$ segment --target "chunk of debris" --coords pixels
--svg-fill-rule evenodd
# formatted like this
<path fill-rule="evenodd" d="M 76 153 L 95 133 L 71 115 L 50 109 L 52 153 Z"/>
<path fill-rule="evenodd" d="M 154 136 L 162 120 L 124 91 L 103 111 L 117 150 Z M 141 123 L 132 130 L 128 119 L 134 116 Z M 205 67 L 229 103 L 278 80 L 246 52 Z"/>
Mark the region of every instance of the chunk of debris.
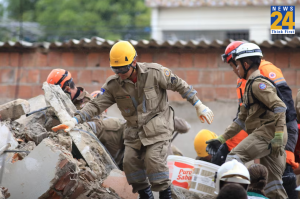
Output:
<path fill-rule="evenodd" d="M 20 144 L 15 148 L 22 151 L 30 151 L 34 150 L 34 149 L 36 146 L 35 142 L 31 141 L 30 141 L 26 143 L 24 142 Z M 28 154 L 24 152 L 21 152 L 19 153 L 22 158 L 25 158 Z"/>
<path fill-rule="evenodd" d="M 122 171 L 115 169 L 113 170 L 112 170 L 107 178 L 108 179 L 105 179 L 102 185 L 102 186 L 106 187 L 110 187 L 116 191 L 116 193 L 124 199 L 127 199 L 138 198 L 138 194 L 132 192 L 132 186 L 128 184 L 126 177 L 123 171 Z"/>
<path fill-rule="evenodd" d="M 1 120 L 4 120 L 11 119 L 12 121 L 17 119 L 21 117 L 23 115 L 29 113 L 30 109 L 30 105 L 28 101 L 23 99 L 18 99 L 13 101 L 12 101 L 2 105 L 0 105 L 0 110 Z"/>
<path fill-rule="evenodd" d="M 48 137 L 48 133 L 44 127 L 38 123 L 35 123 L 29 126 L 24 129 L 25 133 L 25 137 L 27 141 L 34 141 L 37 146 L 43 139 Z"/>
<path fill-rule="evenodd" d="M 215 196 L 207 195 L 190 191 L 188 190 L 177 186 L 171 185 L 172 199 L 214 199 L 217 197 Z"/>

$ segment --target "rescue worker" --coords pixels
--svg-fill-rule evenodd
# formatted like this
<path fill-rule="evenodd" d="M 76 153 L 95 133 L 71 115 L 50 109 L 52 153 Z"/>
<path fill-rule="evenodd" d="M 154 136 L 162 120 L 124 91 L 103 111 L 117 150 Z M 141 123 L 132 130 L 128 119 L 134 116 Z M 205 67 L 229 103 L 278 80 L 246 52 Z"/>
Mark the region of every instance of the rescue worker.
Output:
<path fill-rule="evenodd" d="M 211 110 L 200 101 L 196 95 L 197 92 L 193 88 L 167 68 L 155 63 L 141 63 L 136 61 L 137 53 L 133 46 L 128 41 L 119 41 L 111 47 L 109 57 L 111 68 L 116 74 L 108 78 L 102 88 L 99 97 L 86 104 L 84 108 L 70 120 L 63 124 L 68 126 L 67 131 L 73 128 L 78 123 L 82 123 L 85 115 L 91 117 L 97 115 L 115 103 L 116 103 L 123 116 L 127 121 L 127 127 L 124 132 L 125 146 L 125 152 L 123 164 L 128 183 L 132 185 L 134 193 L 138 192 L 141 198 L 154 198 L 151 190 L 159 192 L 159 199 L 171 198 L 170 182 L 168 168 L 166 162 L 167 156 L 167 152 L 174 129 L 174 115 L 173 110 L 169 105 L 167 98 L 167 90 L 177 91 L 195 107 L 197 115 L 202 123 L 206 121 L 210 124 L 213 119 L 213 114 Z"/>
<path fill-rule="evenodd" d="M 250 182 L 250 175 L 248 169 L 242 164 L 236 160 L 232 160 L 227 162 L 220 166 L 217 172 L 216 172 L 214 181 L 215 183 L 215 194 L 219 194 L 220 190 L 227 184 L 233 183 L 240 184 L 247 192 Z"/>
<path fill-rule="evenodd" d="M 286 117 L 287 123 L 288 140 L 287 144 L 285 148 L 287 156 L 286 159 L 286 167 L 283 178 L 283 185 L 286 190 L 288 195 L 290 199 L 297 199 L 297 192 L 295 191 L 296 185 L 296 177 L 293 172 L 293 169 L 297 169 L 299 164 L 295 163 L 294 152 L 298 137 L 298 131 L 296 117 L 296 112 L 293 103 L 292 92 L 290 88 L 287 84 L 280 69 L 275 66 L 271 63 L 262 59 L 259 68 L 261 75 L 265 76 L 274 81 L 283 96 L 283 100 L 288 108 L 291 114 Z M 231 139 L 227 140 L 226 143 L 221 146 L 215 156 L 213 156 L 216 161 L 220 160 L 219 156 L 220 157 L 232 150 L 236 145 L 248 135 L 243 129 L 238 134 Z M 234 73 L 239 77 L 236 66 L 236 62 L 232 58 L 232 54 L 240 45 L 245 43 L 240 41 L 236 41 L 229 44 L 226 49 L 224 54 L 222 56 L 223 61 L 227 63 L 231 66 Z M 237 82 L 237 86 L 236 90 L 239 101 L 239 104 L 238 113 L 241 105 L 242 107 L 242 97 L 245 90 L 246 80 L 242 78 L 238 78 Z M 218 161 L 213 163 L 218 164 Z M 227 146 L 228 144 L 228 150 L 226 150 Z"/>
<path fill-rule="evenodd" d="M 196 159 L 199 160 L 210 162 L 211 162 L 211 155 L 206 152 L 206 145 L 207 147 L 206 141 L 219 137 L 214 133 L 206 129 L 202 129 L 202 130 L 198 132 L 194 139 L 194 147 L 197 154 L 197 155 Z"/>
<path fill-rule="evenodd" d="M 271 81 L 265 79 L 261 74 L 258 68 L 261 63 L 262 52 L 256 44 L 250 43 L 244 43 L 239 46 L 233 54 L 233 58 L 237 65 L 237 71 L 239 76 L 247 80 L 243 102 L 237 117 L 231 125 L 226 129 L 224 134 L 215 139 L 208 141 L 208 149 L 215 147 L 215 143 L 223 143 L 237 134 L 244 128 L 249 135 L 239 143 L 227 156 L 226 161 L 234 159 L 244 163 L 260 158 L 260 163 L 268 169 L 269 176 L 267 185 L 265 191 L 267 196 L 272 199 L 281 198 L 286 199 L 287 195 L 281 181 L 285 165 L 286 155 L 284 149 L 287 141 L 286 122 L 286 105 L 279 97 L 276 88 Z"/>
<path fill-rule="evenodd" d="M 123 152 L 125 147 L 123 143 L 123 132 L 125 128 L 126 124 L 125 120 L 113 117 L 108 117 L 103 111 L 96 116 L 86 121 L 89 127 L 94 133 L 105 147 L 121 170 L 122 166 Z M 66 70 L 62 69 L 53 69 L 49 74 L 46 81 L 50 84 L 60 85 L 62 89 L 70 98 L 77 109 L 77 110 L 81 110 L 87 103 L 93 99 L 93 98 L 84 88 L 80 87 L 76 87 L 70 72 Z M 48 122 L 47 128 L 55 126 L 60 124 L 59 120 L 53 119 L 52 124 Z M 53 114 L 51 118 L 56 118 Z"/>

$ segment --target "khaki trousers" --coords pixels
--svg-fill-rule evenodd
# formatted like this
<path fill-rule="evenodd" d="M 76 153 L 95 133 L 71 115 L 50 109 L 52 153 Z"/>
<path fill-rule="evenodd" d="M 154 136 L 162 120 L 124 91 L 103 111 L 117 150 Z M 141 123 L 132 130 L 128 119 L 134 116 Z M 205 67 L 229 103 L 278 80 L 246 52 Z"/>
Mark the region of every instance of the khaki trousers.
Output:
<path fill-rule="evenodd" d="M 282 176 L 285 169 L 286 161 L 286 156 L 283 145 L 282 150 L 284 155 L 276 157 L 270 154 L 270 149 L 268 149 L 269 144 L 272 139 L 264 137 L 252 133 L 238 144 L 228 155 L 225 162 L 235 159 L 239 161 L 244 164 L 252 160 L 256 159 L 260 159 L 260 164 L 264 165 L 268 170 L 268 182 L 264 190 L 268 198 L 275 199 L 287 199 L 288 197 L 284 188 L 282 185 Z"/>
<path fill-rule="evenodd" d="M 123 165 L 124 171 L 128 182 L 133 188 L 133 192 L 135 193 L 140 190 L 144 189 L 151 185 L 151 189 L 154 191 L 162 191 L 166 189 L 170 186 L 171 182 L 169 179 L 169 170 L 167 166 L 167 161 L 168 151 L 170 148 L 170 141 L 162 141 L 148 146 L 144 146 L 139 150 L 134 149 L 128 146 L 125 146 L 125 152 L 124 156 Z"/>

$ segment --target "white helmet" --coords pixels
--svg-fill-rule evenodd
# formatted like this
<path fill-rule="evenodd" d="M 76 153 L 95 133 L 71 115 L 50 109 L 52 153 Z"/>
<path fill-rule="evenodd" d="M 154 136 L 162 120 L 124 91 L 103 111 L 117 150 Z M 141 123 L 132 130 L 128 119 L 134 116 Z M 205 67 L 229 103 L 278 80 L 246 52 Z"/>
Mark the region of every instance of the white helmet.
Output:
<path fill-rule="evenodd" d="M 263 57 L 262 51 L 261 50 L 259 46 L 253 43 L 244 43 L 239 46 L 233 54 L 233 58 L 236 60 L 246 57 L 255 56 Z"/>
<path fill-rule="evenodd" d="M 244 184 L 249 185 L 250 183 L 250 175 L 248 169 L 241 163 L 234 159 L 234 160 L 224 163 L 218 170 L 215 176 L 215 192 L 217 195 L 220 191 L 220 185 L 221 185 L 220 181 L 237 183 L 240 184 Z"/>

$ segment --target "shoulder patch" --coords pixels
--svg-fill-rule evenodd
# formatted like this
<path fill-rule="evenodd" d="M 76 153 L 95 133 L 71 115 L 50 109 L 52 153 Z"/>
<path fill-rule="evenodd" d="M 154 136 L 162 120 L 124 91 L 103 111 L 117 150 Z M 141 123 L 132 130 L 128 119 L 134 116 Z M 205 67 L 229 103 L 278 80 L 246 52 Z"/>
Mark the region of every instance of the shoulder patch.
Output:
<path fill-rule="evenodd" d="M 170 70 L 165 68 L 164 71 L 165 76 L 169 77 L 171 73 Z"/>
<path fill-rule="evenodd" d="M 264 83 L 260 83 L 258 86 L 260 90 L 265 90 L 267 87 L 268 86 Z"/>
<path fill-rule="evenodd" d="M 105 91 L 105 90 L 106 89 L 102 88 L 100 89 L 100 93 L 98 94 L 103 95 Z"/>
<path fill-rule="evenodd" d="M 276 73 L 272 72 L 270 72 L 269 75 L 270 78 L 273 79 L 276 77 Z"/>

